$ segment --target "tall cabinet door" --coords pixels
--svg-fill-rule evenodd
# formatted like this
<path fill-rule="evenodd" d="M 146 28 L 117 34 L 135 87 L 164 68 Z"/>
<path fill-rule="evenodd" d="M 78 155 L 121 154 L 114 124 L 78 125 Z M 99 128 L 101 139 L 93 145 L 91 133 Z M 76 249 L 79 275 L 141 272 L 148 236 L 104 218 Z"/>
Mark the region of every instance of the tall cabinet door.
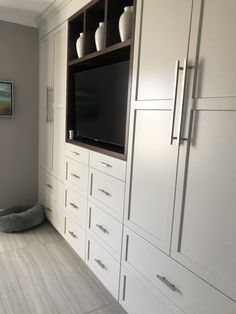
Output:
<path fill-rule="evenodd" d="M 174 118 L 174 103 L 177 113 L 180 101 L 182 73 L 181 68 L 183 61 L 187 57 L 192 5 L 192 0 L 173 1 L 169 0 L 150 0 L 148 1 L 137 1 L 137 16 L 135 40 L 134 69 L 131 116 L 130 135 L 130 145 L 134 146 L 129 148 L 129 167 L 130 187 L 127 191 L 130 195 L 130 202 L 126 206 L 126 225 L 131 228 L 160 249 L 169 253 L 173 213 L 174 192 L 178 151 L 178 147 L 174 142 L 170 145 L 170 135 L 173 127 L 173 137 L 177 130 L 177 124 Z M 175 62 L 179 60 L 179 65 Z"/>
<path fill-rule="evenodd" d="M 52 35 L 50 35 L 40 40 L 39 49 L 40 49 L 39 58 L 39 166 L 48 172 L 52 172 L 52 151 L 53 133 L 53 129 L 52 120 L 52 114 L 53 116 L 52 107 L 52 99 L 48 98 L 50 93 L 48 92 L 52 89 L 53 83 L 53 64 L 52 60 L 53 56 L 53 39 Z"/>
<path fill-rule="evenodd" d="M 53 126 L 53 173 L 58 179 L 63 180 L 65 176 L 64 171 L 64 156 L 65 134 L 65 118 L 66 96 L 66 79 L 67 57 L 67 24 L 65 21 L 54 33 L 54 56 L 53 87 L 53 95 L 54 93 L 53 106 L 54 119 Z"/>
<path fill-rule="evenodd" d="M 186 104 L 191 105 L 190 118 L 185 121 L 186 133 L 182 135 L 189 140 L 181 143 L 179 161 L 172 252 L 172 256 L 212 285 L 236 301 L 236 164 L 236 44 L 235 35 L 232 30 L 236 30 L 236 0 L 205 0 L 195 2 L 193 13 L 193 23 L 190 50 L 190 59 L 195 60 L 196 65 L 192 96 L 187 99 Z"/>

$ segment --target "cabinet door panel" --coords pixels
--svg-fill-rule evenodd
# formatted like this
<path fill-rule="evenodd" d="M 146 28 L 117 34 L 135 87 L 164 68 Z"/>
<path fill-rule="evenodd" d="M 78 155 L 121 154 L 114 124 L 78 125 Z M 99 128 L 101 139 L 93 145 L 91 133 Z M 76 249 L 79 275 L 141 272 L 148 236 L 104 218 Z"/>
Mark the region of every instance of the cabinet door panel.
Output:
<path fill-rule="evenodd" d="M 47 113 L 47 109 L 45 108 L 40 108 L 39 113 L 39 166 L 50 173 L 52 170 L 52 149 L 53 131 L 53 127 L 52 122 L 47 122 L 46 119 Z"/>
<path fill-rule="evenodd" d="M 64 163 L 64 157 L 65 135 L 65 110 L 61 108 L 54 108 L 54 112 L 53 131 L 53 174 L 59 179 L 63 181 L 65 176 Z"/>
<path fill-rule="evenodd" d="M 60 28 L 55 32 L 54 39 L 54 107 L 60 107 L 65 108 L 66 98 L 66 79 L 67 51 L 67 29 L 66 24 L 63 24 L 62 28 Z"/>
<path fill-rule="evenodd" d="M 182 145 L 180 152 L 176 202 L 176 213 L 174 226 L 173 247 L 172 255 L 189 268 L 218 289 L 236 300 L 236 273 L 235 269 L 236 259 L 236 206 L 236 195 L 235 191 L 236 185 L 236 164 L 235 160 L 236 150 L 236 111 L 218 111 L 201 110 L 195 111 L 192 137 L 192 141 L 187 145 Z"/>
<path fill-rule="evenodd" d="M 131 196 L 130 206 L 127 223 L 129 226 L 164 251 L 169 252 L 169 247 L 171 231 L 173 211 L 175 172 L 177 160 L 177 145 L 169 145 L 170 123 L 171 111 L 157 110 L 137 110 L 135 124 L 135 135 L 133 153 L 133 159 Z"/>
<path fill-rule="evenodd" d="M 196 95 L 197 98 L 236 96 L 236 60 L 235 55 L 236 45 L 235 34 L 234 30 L 236 29 L 236 4 L 235 0 L 204 0 L 203 5 L 203 14 L 199 32 L 201 34 L 198 45 L 199 52 L 198 77 Z"/>
<path fill-rule="evenodd" d="M 52 81 L 52 77 L 53 65 L 52 61 L 53 45 L 53 41 L 51 36 L 49 36 L 44 39 L 40 40 L 40 44 L 39 49 L 40 49 L 39 56 L 39 103 L 40 107 L 46 107 L 47 105 L 47 88 L 53 87 L 52 86 L 53 82 Z"/>
<path fill-rule="evenodd" d="M 192 0 L 181 0 L 177 1 L 167 0 L 151 0 L 147 1 L 143 1 L 142 20 L 140 38 L 139 67 L 137 81 L 137 96 L 138 100 L 172 99 L 173 94 L 175 63 L 177 59 L 182 61 L 187 57 L 189 33 L 191 17 Z"/>

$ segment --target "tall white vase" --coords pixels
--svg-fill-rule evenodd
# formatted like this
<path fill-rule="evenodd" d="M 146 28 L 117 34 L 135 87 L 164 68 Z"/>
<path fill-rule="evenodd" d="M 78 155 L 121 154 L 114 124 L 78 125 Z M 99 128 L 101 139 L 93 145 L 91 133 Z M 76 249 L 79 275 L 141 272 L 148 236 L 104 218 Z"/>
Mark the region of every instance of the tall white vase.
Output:
<path fill-rule="evenodd" d="M 131 38 L 132 29 L 133 11 L 133 6 L 128 6 L 124 8 L 124 11 L 121 16 L 119 20 L 119 30 L 121 41 L 123 42 Z"/>
<path fill-rule="evenodd" d="M 95 33 L 95 43 L 97 51 L 99 51 L 103 49 L 104 49 L 105 45 L 104 39 L 105 33 L 104 22 L 100 22 L 98 27 Z"/>
<path fill-rule="evenodd" d="M 84 33 L 80 33 L 80 35 L 76 42 L 76 47 L 78 58 L 80 58 L 84 56 Z"/>

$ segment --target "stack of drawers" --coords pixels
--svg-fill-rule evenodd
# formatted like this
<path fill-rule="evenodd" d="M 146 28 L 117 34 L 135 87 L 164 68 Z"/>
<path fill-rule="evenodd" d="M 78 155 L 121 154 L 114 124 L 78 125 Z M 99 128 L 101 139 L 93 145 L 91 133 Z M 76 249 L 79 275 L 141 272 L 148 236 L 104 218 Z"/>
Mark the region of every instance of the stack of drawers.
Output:
<path fill-rule="evenodd" d="M 87 238 L 87 255 L 86 253 L 87 264 L 113 295 L 116 298 L 118 298 L 119 287 L 120 267 L 122 236 L 122 225 L 125 189 L 126 162 L 91 151 L 90 154 L 89 181 L 88 209 Z"/>
<path fill-rule="evenodd" d="M 66 222 L 65 232 L 64 236 L 67 241 L 71 246 L 79 255 L 83 260 L 85 257 L 86 233 L 87 213 L 87 204 L 88 182 L 88 177 L 89 151 L 80 147 L 69 144 L 66 144 L 65 151 L 66 176 L 65 177 L 65 199 L 64 206 Z"/>

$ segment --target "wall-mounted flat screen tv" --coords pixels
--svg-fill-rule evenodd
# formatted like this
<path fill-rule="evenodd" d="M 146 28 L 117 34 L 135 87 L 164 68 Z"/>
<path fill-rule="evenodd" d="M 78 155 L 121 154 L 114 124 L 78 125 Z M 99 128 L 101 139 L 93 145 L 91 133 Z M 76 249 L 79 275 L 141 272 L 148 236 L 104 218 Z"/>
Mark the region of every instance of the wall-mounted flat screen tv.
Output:
<path fill-rule="evenodd" d="M 93 141 L 95 145 L 101 143 L 114 145 L 120 147 L 124 147 L 125 141 L 126 118 L 127 110 L 128 79 L 129 75 L 129 61 L 126 61 L 115 64 L 101 67 L 76 73 L 74 75 L 74 115 L 75 137 L 76 139 L 84 141 L 88 140 Z"/>

